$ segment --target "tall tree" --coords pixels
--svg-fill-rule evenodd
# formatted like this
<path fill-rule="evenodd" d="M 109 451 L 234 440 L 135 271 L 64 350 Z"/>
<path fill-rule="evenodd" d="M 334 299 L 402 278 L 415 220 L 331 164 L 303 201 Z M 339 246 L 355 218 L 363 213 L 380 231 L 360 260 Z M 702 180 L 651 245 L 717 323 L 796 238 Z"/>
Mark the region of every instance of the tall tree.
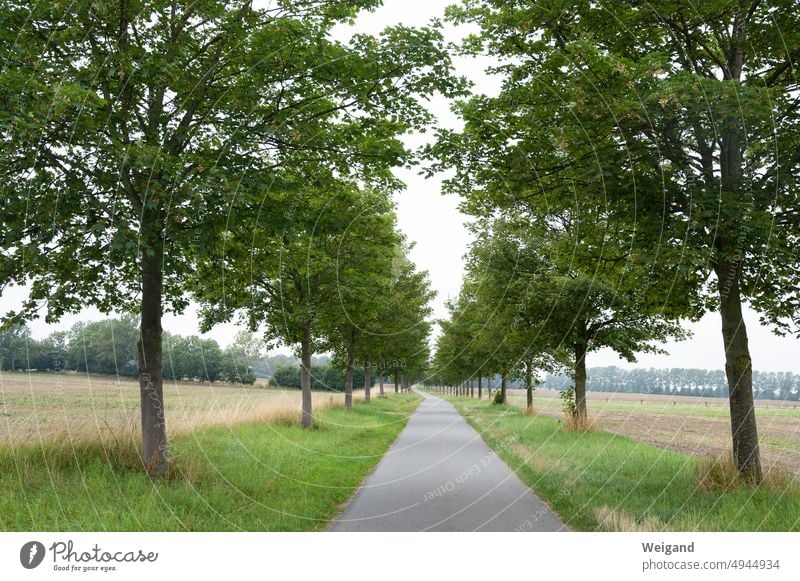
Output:
<path fill-rule="evenodd" d="M 369 402 L 370 394 L 369 362 L 371 358 L 390 299 L 393 258 L 401 241 L 396 231 L 395 220 L 390 201 L 384 193 L 365 191 L 361 195 L 357 206 L 353 206 L 354 216 L 339 240 L 334 261 L 336 296 L 327 301 L 322 319 L 325 350 L 333 351 L 345 369 L 345 409 L 352 409 L 354 366 L 358 357 L 362 360 L 365 374 L 365 399 Z"/>
<path fill-rule="evenodd" d="M 401 383 L 409 385 L 419 379 L 423 378 L 428 368 L 430 354 L 428 342 L 431 332 L 431 323 L 429 319 L 432 313 L 430 302 L 437 294 L 432 290 L 427 271 L 418 271 L 408 255 L 414 246 L 404 242 L 396 248 L 388 292 L 389 300 L 381 317 L 381 334 L 375 337 L 376 352 L 373 356 L 379 369 L 384 373 L 395 378 L 395 391 L 399 391 Z"/>

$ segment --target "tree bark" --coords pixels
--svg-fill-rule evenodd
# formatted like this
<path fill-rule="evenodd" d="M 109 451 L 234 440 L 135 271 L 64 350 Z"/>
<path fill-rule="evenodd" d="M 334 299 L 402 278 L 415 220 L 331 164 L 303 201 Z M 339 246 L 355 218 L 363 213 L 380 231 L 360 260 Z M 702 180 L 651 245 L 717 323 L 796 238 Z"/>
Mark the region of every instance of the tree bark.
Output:
<path fill-rule="evenodd" d="M 353 374 L 354 358 L 355 344 L 354 331 L 350 330 L 348 334 L 347 343 L 346 368 L 345 381 L 345 408 L 348 410 L 352 410 L 353 402 Z"/>
<path fill-rule="evenodd" d="M 719 283 L 721 320 L 726 362 L 725 367 L 728 384 L 733 450 L 733 454 L 739 474 L 746 480 L 753 483 L 760 483 L 763 476 L 762 472 L 752 385 L 752 366 L 745 323 L 742 316 L 740 285 L 741 265 L 722 257 L 718 262 L 717 270 Z"/>
<path fill-rule="evenodd" d="M 760 483 L 763 477 L 761 465 L 752 386 L 752 366 L 745 323 L 742 317 L 741 300 L 741 280 L 744 266 L 746 238 L 740 230 L 735 206 L 731 215 L 715 240 L 716 252 L 715 270 L 718 280 L 723 339 L 725 351 L 731 422 L 733 453 L 739 475 L 744 479 L 755 484 Z M 740 114 L 727 114 L 722 121 L 720 143 L 720 171 L 722 192 L 734 200 L 745 199 L 743 172 L 743 154 L 747 141 Z M 734 20 L 731 36 L 726 75 L 730 81 L 740 82 L 745 62 L 747 39 L 747 13 L 744 7 L 740 6 Z"/>
<path fill-rule="evenodd" d="M 587 377 L 586 364 L 587 343 L 584 339 L 580 339 L 574 344 L 575 356 L 575 408 L 574 417 L 579 426 L 583 425 L 587 418 L 586 393 L 586 381 Z"/>
<path fill-rule="evenodd" d="M 526 384 L 527 410 L 529 413 L 533 411 L 533 368 L 533 362 L 530 358 L 526 362 L 526 374 L 525 378 Z"/>
<path fill-rule="evenodd" d="M 381 397 L 384 397 L 384 380 L 383 371 L 381 370 L 379 374 L 379 392 Z"/>
<path fill-rule="evenodd" d="M 367 403 L 369 403 L 371 398 L 371 388 L 370 359 L 369 354 L 366 354 L 364 358 L 364 379 L 365 401 Z"/>
<path fill-rule="evenodd" d="M 140 389 L 142 437 L 142 456 L 145 469 L 150 476 L 159 477 L 169 476 L 169 453 L 166 429 L 163 390 L 163 377 L 162 328 L 161 324 L 163 287 L 163 240 L 159 239 L 154 243 L 150 244 L 142 251 L 141 266 L 142 271 L 141 314 L 140 335 L 137 346 Z"/>
<path fill-rule="evenodd" d="M 395 393 L 399 393 L 399 387 L 400 375 L 399 373 L 395 373 L 395 377 L 394 388 Z"/>
<path fill-rule="evenodd" d="M 306 326 L 303 330 L 301 341 L 301 381 L 302 403 L 302 426 L 309 429 L 313 424 L 310 368 L 311 370 L 311 333 L 310 326 Z"/>
<path fill-rule="evenodd" d="M 505 372 L 501 377 L 501 404 L 506 404 L 507 390 L 507 380 Z"/>

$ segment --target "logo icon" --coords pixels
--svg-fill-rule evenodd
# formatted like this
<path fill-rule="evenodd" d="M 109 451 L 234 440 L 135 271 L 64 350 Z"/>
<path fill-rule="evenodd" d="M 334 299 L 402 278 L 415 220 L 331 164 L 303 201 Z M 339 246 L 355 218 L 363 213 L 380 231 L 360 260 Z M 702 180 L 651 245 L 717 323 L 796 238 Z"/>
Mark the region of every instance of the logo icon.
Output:
<path fill-rule="evenodd" d="M 20 561 L 23 567 L 27 569 L 33 569 L 40 565 L 45 556 L 45 548 L 43 544 L 37 541 L 32 541 L 24 544 L 20 551 Z"/>

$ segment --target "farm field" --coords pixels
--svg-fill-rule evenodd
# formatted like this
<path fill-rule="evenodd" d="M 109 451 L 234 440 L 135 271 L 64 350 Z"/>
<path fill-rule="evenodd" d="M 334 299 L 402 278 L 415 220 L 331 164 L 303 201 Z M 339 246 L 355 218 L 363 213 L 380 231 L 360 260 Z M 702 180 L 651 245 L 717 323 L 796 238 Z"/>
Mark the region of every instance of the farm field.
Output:
<path fill-rule="evenodd" d="M 139 440 L 140 421 L 138 381 L 132 378 L 66 373 L 59 374 L 16 372 L 0 372 L 0 446 L 21 445 L 42 441 L 92 441 L 113 442 L 126 439 Z M 300 416 L 300 390 L 284 390 L 256 385 L 246 386 L 220 383 L 178 382 L 164 381 L 165 407 L 168 433 L 174 435 L 187 433 L 200 427 L 212 425 L 225 426 L 249 421 L 290 420 Z M 314 409 L 343 405 L 344 395 L 340 393 L 313 392 Z M 363 391 L 355 391 L 354 400 L 363 399 Z"/>
<path fill-rule="evenodd" d="M 642 442 L 675 451 L 703 457 L 720 456 L 729 452 L 731 444 L 729 412 L 727 399 L 622 393 L 587 392 L 589 416 L 596 421 L 600 428 L 611 433 L 628 436 Z M 756 407 L 762 459 L 766 465 L 779 464 L 800 478 L 800 410 L 797 403 L 757 400 Z M 534 393 L 534 408 L 538 413 L 559 418 L 563 416 L 558 391 L 538 390 Z M 509 403 L 521 407 L 526 405 L 525 393 L 521 390 L 509 390 Z"/>

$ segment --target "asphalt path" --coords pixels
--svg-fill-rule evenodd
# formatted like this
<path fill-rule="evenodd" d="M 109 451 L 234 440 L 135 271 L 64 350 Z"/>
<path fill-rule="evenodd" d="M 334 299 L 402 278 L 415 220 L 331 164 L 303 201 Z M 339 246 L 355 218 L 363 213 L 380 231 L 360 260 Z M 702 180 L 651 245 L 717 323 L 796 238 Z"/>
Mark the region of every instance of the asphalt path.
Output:
<path fill-rule="evenodd" d="M 331 526 L 332 531 L 564 531 L 568 529 L 546 504 L 542 502 L 490 448 L 449 402 L 429 394 L 418 392 L 425 398 L 391 448 L 352 499 L 342 514 Z"/>

